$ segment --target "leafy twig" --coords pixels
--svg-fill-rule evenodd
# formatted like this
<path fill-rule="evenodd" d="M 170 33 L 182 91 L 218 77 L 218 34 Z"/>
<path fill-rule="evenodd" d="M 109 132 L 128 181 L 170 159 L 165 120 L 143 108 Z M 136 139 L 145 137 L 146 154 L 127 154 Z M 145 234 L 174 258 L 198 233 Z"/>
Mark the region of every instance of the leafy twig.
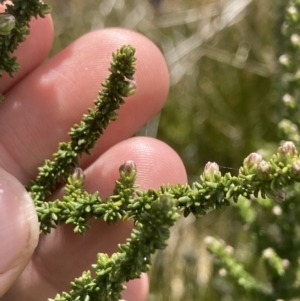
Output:
<path fill-rule="evenodd" d="M 54 155 L 54 160 L 45 160 L 44 166 L 39 168 L 39 173 L 35 181 L 32 181 L 28 187 L 28 191 L 34 200 L 38 214 L 45 211 L 45 206 L 48 208 L 55 219 L 55 212 L 50 208 L 55 205 L 49 205 L 45 200 L 58 185 L 66 182 L 68 177 L 73 171 L 78 164 L 78 158 L 84 153 L 90 153 L 90 149 L 94 146 L 97 140 L 103 133 L 104 129 L 108 126 L 109 122 L 116 119 L 118 115 L 115 111 L 120 108 L 120 105 L 124 103 L 123 97 L 133 94 L 135 90 L 135 86 L 133 83 L 133 75 L 135 70 L 135 66 L 134 48 L 130 46 L 124 46 L 113 54 L 113 61 L 109 70 L 111 73 L 102 85 L 104 88 L 99 94 L 99 96 L 95 102 L 95 109 L 89 109 L 87 114 L 84 115 L 80 124 L 73 127 L 69 133 L 71 141 L 69 142 L 60 143 L 58 151 Z M 49 223 L 43 231 L 48 233 L 50 224 Z M 46 215 L 43 213 L 38 215 L 39 217 Z"/>

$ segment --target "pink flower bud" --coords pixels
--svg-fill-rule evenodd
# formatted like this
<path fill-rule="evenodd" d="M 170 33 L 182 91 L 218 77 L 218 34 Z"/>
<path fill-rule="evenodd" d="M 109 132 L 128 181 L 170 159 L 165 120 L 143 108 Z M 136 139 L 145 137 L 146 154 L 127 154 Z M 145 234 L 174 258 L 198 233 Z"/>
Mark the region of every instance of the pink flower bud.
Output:
<path fill-rule="evenodd" d="M 126 92 L 126 96 L 130 96 L 134 94 L 137 88 L 137 84 L 135 80 L 131 79 L 133 80 L 129 79 L 127 82 L 129 83 L 128 88 Z"/>
<path fill-rule="evenodd" d="M 257 165 L 257 174 L 258 178 L 262 179 L 263 180 L 269 179 L 269 177 L 272 172 L 272 167 L 270 163 L 264 160 L 261 160 Z"/>
<path fill-rule="evenodd" d="M 132 180 L 134 180 L 136 176 L 137 170 L 135 162 L 132 160 L 126 160 L 125 163 L 120 166 L 119 171 L 122 178 L 126 178 L 127 177 Z"/>
<path fill-rule="evenodd" d="M 292 142 L 288 141 L 286 142 L 280 147 L 279 146 L 278 152 L 279 152 L 284 155 L 287 154 L 293 155 L 292 156 L 297 154 L 297 152 L 295 144 Z"/>
<path fill-rule="evenodd" d="M 213 162 L 208 162 L 205 166 L 204 170 L 203 175 L 204 180 L 211 182 L 217 182 L 221 177 L 221 173 L 219 170 L 219 166 L 217 163 Z"/>
<path fill-rule="evenodd" d="M 297 34 L 292 34 L 291 39 L 290 37 L 291 42 L 294 47 L 299 48 L 300 46 L 300 36 Z"/>
<path fill-rule="evenodd" d="M 277 157 L 279 161 L 284 163 L 286 164 L 291 163 L 293 162 L 291 162 L 298 153 L 295 144 L 292 142 L 288 141 L 278 148 Z"/>
<path fill-rule="evenodd" d="M 11 31 L 15 26 L 16 21 L 14 16 L 9 14 L 3 13 L 1 13 L 0 16 L 0 35 L 8 35 L 12 32 Z"/>
<path fill-rule="evenodd" d="M 261 155 L 257 153 L 252 153 L 246 157 L 244 161 L 244 165 L 246 165 L 251 168 L 252 167 L 256 165 L 263 160 L 263 159 L 262 155 Z"/>
<path fill-rule="evenodd" d="M 284 66 L 287 67 L 289 67 L 291 63 L 291 60 L 289 56 L 285 54 L 284 54 L 280 56 L 279 59 L 279 63 Z"/>
<path fill-rule="evenodd" d="M 72 175 L 70 175 L 69 179 L 69 183 L 75 186 L 81 186 L 83 185 L 85 180 L 85 176 L 82 169 L 78 167 L 76 167 Z"/>
<path fill-rule="evenodd" d="M 126 160 L 124 164 L 123 165 L 123 171 L 127 174 L 129 175 L 131 172 L 136 170 L 136 165 L 134 161 L 132 160 Z"/>
<path fill-rule="evenodd" d="M 243 166 L 239 171 L 247 175 L 252 174 L 256 174 L 258 165 L 263 159 L 263 158 L 260 154 L 256 153 L 252 153 L 249 155 L 244 159 Z"/>

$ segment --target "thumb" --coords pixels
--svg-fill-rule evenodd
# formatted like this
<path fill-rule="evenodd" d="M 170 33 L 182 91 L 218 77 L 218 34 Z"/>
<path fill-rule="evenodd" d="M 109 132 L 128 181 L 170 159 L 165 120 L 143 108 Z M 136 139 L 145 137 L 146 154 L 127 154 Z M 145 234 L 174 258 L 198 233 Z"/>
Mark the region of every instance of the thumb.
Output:
<path fill-rule="evenodd" d="M 0 167 L 0 298 L 13 284 L 25 268 L 38 242 L 39 229 L 37 217 L 32 200 L 22 184 L 15 178 L 2 169 Z"/>

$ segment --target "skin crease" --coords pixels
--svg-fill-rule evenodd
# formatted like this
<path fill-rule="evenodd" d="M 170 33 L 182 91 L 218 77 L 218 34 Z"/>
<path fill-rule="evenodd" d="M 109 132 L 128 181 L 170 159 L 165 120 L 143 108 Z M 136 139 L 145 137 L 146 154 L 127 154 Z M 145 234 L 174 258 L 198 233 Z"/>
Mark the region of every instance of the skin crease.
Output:
<path fill-rule="evenodd" d="M 126 100 L 119 112 L 120 116 L 116 122 L 112 123 L 97 144 L 90 157 L 84 156 L 80 164 L 86 175 L 86 189 L 90 192 L 99 191 L 101 197 L 105 197 L 112 193 L 114 182 L 118 177 L 118 168 L 127 159 L 135 160 L 138 170 L 137 183 L 140 189 L 157 188 L 163 183 L 187 183 L 186 173 L 182 162 L 176 153 L 165 144 L 155 139 L 144 137 L 129 138 L 135 132 L 162 108 L 168 94 L 169 76 L 164 58 L 154 44 L 146 38 L 129 30 L 114 28 L 92 32 L 80 38 L 56 56 L 44 62 L 53 40 L 53 28 L 51 19 L 48 15 L 45 19 L 32 20 L 31 34 L 17 52 L 22 67 L 17 75 L 13 78 L 6 76 L 0 79 L 0 84 L 5 95 L 5 99 L 0 109 L 0 166 L 19 181 L 24 185 L 36 175 L 38 166 L 56 150 L 58 143 L 68 139 L 67 133 L 71 126 L 78 121 L 97 96 L 100 84 L 108 74 L 107 69 L 111 60 L 111 53 L 124 44 L 131 44 L 136 48 L 137 70 L 135 77 L 137 84 L 137 92 Z M 16 301 L 20 300 L 43 301 L 63 291 L 69 291 L 69 282 L 81 275 L 82 271 L 90 269 L 90 265 L 95 262 L 97 252 L 106 252 L 110 254 L 117 250 L 117 244 L 124 242 L 129 235 L 132 227 L 130 223 L 120 223 L 116 226 L 108 226 L 100 221 L 91 221 L 92 229 L 87 231 L 85 237 L 74 235 L 70 226 L 61 226 L 49 235 L 38 237 L 35 230 L 38 226 L 36 218 L 31 218 L 30 222 L 21 224 L 16 230 L 20 236 L 27 235 L 23 243 L 17 263 L 9 264 L 0 273 L 4 284 L 0 288 L 1 301 Z M 139 279 L 129 282 L 128 288 L 122 296 L 127 300 L 143 301 L 147 299 L 148 285 L 146 274 Z M 27 216 L 33 216 L 34 208 L 28 205 L 25 209 Z M 21 206 L 24 196 L 24 190 L 15 194 L 21 201 L 16 205 Z M 55 196 L 61 196 L 64 191 L 57 191 Z M 2 219 L 0 228 L 6 226 Z M 8 248 L 5 244 L 0 248 Z M 16 220 L 20 217 L 13 215 Z"/>

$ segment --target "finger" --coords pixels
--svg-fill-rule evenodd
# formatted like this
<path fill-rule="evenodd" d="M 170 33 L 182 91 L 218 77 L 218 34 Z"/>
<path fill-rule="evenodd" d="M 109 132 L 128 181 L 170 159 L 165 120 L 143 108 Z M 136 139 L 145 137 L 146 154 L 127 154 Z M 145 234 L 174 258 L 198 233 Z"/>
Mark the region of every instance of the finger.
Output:
<path fill-rule="evenodd" d="M 38 300 L 43 300 L 69 288 L 70 281 L 81 275 L 82 271 L 90 269 L 91 264 L 95 262 L 97 252 L 112 253 L 116 251 L 118 243 L 124 243 L 131 232 L 131 223 L 119 223 L 115 226 L 110 226 L 100 221 L 93 221 L 91 229 L 87 231 L 84 237 L 74 235 L 71 227 L 66 226 L 60 227 L 49 235 L 42 237 L 34 255 L 30 268 L 25 271 L 7 300 L 15 300 L 16 293 L 21 294 L 22 284 L 26 282 L 26 292 L 22 293 L 24 299 L 33 301 Z M 140 189 L 157 188 L 163 183 L 171 183 L 186 182 L 186 176 L 183 164 L 177 154 L 165 144 L 152 138 L 140 137 L 127 140 L 115 145 L 86 170 L 86 187 L 91 193 L 98 189 L 102 197 L 112 193 L 115 180 L 119 177 L 118 168 L 125 160 L 130 159 L 136 163 L 138 172 L 137 183 Z M 148 288 L 144 276 L 139 284 L 139 290 L 135 291 L 136 283 L 128 285 L 128 290 L 125 294 L 136 297 L 126 300 L 144 300 Z M 38 287 L 39 291 L 33 289 Z"/>
<path fill-rule="evenodd" d="M 149 290 L 149 285 L 148 278 L 147 274 L 143 273 L 142 275 L 141 273 L 141 278 L 133 280 L 129 282 L 125 283 L 127 289 L 122 292 L 122 298 L 125 300 L 131 301 L 136 300 L 134 296 L 138 296 L 138 297 L 137 301 L 144 301 L 148 300 Z"/>
<path fill-rule="evenodd" d="M 0 202 L 1 206 L 0 213 L 0 289 L 0 298 L 10 287 L 22 272 L 29 261 L 38 241 L 39 228 L 36 213 L 31 199 L 22 184 L 18 182 L 15 178 L 0 168 Z"/>
<path fill-rule="evenodd" d="M 51 48 L 53 40 L 53 24 L 50 15 L 48 15 L 44 18 L 32 18 L 30 25 L 30 35 L 26 36 L 25 35 L 26 41 L 20 44 L 18 48 L 12 55 L 17 57 L 18 63 L 20 64 L 20 68 L 17 72 L 13 74 L 13 78 L 6 73 L 4 73 L 0 80 L 1 93 L 4 93 L 23 78 L 44 61 L 48 54 Z M 2 6 L 2 12 L 4 9 Z"/>
<path fill-rule="evenodd" d="M 126 98 L 126 102 L 119 111 L 120 115 L 119 119 L 111 124 L 110 128 L 100 140 L 93 152 L 93 157 L 83 159 L 81 166 L 85 166 L 114 144 L 130 136 L 160 110 L 164 103 L 168 90 L 168 74 L 166 65 L 162 55 L 155 45 L 145 37 L 133 32 L 123 29 L 105 29 L 105 30 L 89 33 L 75 42 L 55 57 L 40 66 L 32 73 L 15 86 L 6 96 L 7 100 L 0 108 L 0 126 L 1 130 L 0 145 L 0 164 L 25 183 L 36 174 L 36 168 L 57 149 L 58 143 L 68 139 L 67 133 L 72 125 L 80 120 L 83 113 L 86 113 L 88 107 L 92 106 L 93 101 L 97 96 L 100 84 L 108 74 L 107 70 L 112 59 L 111 53 L 125 44 L 131 44 L 136 48 L 137 64 L 137 71 L 135 77 L 138 87 L 136 93 L 131 98 Z"/>

